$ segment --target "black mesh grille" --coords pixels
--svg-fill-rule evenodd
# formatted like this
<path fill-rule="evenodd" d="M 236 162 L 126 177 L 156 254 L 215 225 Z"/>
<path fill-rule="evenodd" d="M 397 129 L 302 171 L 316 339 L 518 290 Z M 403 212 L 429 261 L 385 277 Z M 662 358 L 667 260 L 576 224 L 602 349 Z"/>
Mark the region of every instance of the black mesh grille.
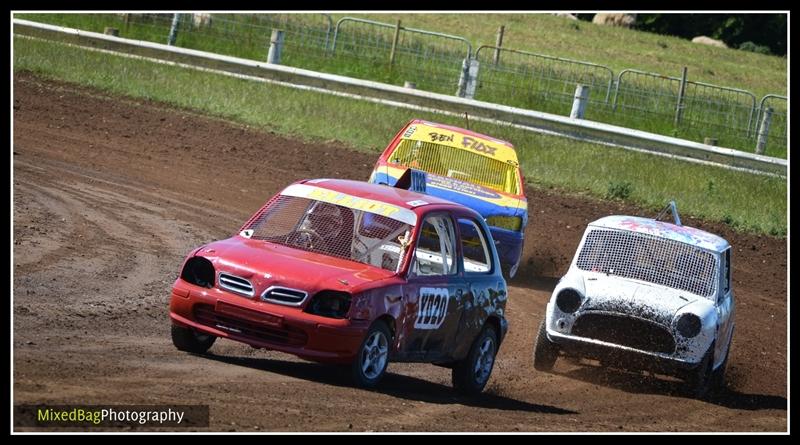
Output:
<path fill-rule="evenodd" d="M 253 321 L 240 319 L 216 312 L 213 305 L 197 304 L 194 308 L 194 317 L 197 322 L 205 325 L 230 332 L 239 337 L 270 343 L 293 346 L 302 346 L 306 344 L 307 340 L 307 334 L 302 330 L 286 326 L 279 328 L 258 323 Z"/>
<path fill-rule="evenodd" d="M 641 319 L 618 315 L 608 314 L 587 313 L 580 316 L 576 321 L 572 330 L 573 335 L 607 342 L 641 350 L 671 354 L 675 349 L 674 338 L 664 327 Z"/>

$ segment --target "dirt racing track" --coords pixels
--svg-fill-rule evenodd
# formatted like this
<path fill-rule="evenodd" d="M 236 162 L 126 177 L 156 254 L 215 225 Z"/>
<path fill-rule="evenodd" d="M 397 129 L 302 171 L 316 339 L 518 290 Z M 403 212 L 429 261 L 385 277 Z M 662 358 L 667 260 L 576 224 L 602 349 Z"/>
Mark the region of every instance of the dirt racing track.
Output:
<path fill-rule="evenodd" d="M 576 363 L 560 359 L 552 373 L 535 372 L 532 363 L 534 336 L 556 279 L 565 272 L 587 222 L 611 213 L 644 214 L 641 210 L 623 205 L 531 189 L 527 190 L 531 217 L 520 276 L 511 282 L 507 315 L 511 327 L 484 395 L 473 398 L 457 397 L 450 387 L 450 370 L 426 364 L 390 364 L 387 377 L 376 392 L 353 388 L 347 371 L 221 339 L 205 357 L 178 352 L 169 340 L 168 295 L 184 255 L 194 246 L 230 236 L 268 198 L 295 179 L 318 177 L 366 179 L 377 156 L 353 151 L 336 143 L 309 144 L 151 103 L 108 97 L 102 93 L 18 73 L 14 78 L 13 131 L 14 403 L 81 404 L 209 404 L 212 430 L 263 431 L 710 431 L 787 431 L 787 245 L 785 240 L 733 233 L 729 228 L 683 218 L 685 223 L 721 234 L 734 246 L 734 288 L 737 301 L 736 328 L 728 371 L 729 389 L 707 401 L 693 400 L 674 379 L 598 368 L 591 362 Z"/>

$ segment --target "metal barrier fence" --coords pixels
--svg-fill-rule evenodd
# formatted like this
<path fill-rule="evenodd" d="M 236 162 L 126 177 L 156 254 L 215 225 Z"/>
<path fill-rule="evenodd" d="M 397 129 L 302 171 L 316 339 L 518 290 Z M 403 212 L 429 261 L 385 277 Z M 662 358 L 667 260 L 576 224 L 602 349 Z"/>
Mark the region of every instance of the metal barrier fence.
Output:
<path fill-rule="evenodd" d="M 762 129 L 764 113 L 768 108 L 772 110 L 767 136 L 766 149 L 769 151 L 781 151 L 786 152 L 788 148 L 787 143 L 787 120 L 788 98 L 780 95 L 768 94 L 763 97 L 759 103 L 757 115 L 753 123 L 753 132 L 757 138 Z"/>
<path fill-rule="evenodd" d="M 257 60 L 266 60 L 270 44 L 272 29 L 284 30 L 284 57 L 280 63 L 292 66 L 306 66 L 309 60 L 318 60 L 325 57 L 332 38 L 332 19 L 326 14 L 206 14 L 180 14 L 181 18 L 175 46 L 208 51 Z"/>
<path fill-rule="evenodd" d="M 121 34 L 127 37 L 184 47 L 257 60 L 266 60 L 272 29 L 282 29 L 285 33 L 286 58 L 282 63 L 289 65 L 302 65 L 307 60 L 325 56 L 332 37 L 333 25 L 330 16 L 326 14 L 103 14 L 105 26 L 116 27 Z M 70 21 L 70 14 L 63 14 Z"/>
<path fill-rule="evenodd" d="M 574 97 L 576 84 L 589 85 L 589 103 L 607 104 L 610 100 L 614 83 L 614 75 L 611 69 L 602 65 L 493 46 L 483 45 L 476 51 L 476 59 L 480 62 L 477 80 L 476 99 L 543 111 L 550 111 L 562 114 L 568 113 Z"/>
<path fill-rule="evenodd" d="M 681 136 L 696 140 L 702 140 L 707 137 L 721 141 L 720 145 L 744 147 L 754 146 L 754 135 L 752 125 L 756 117 L 756 98 L 752 93 L 742 90 L 696 82 L 668 76 L 631 69 L 621 71 L 617 78 L 612 107 L 615 118 L 627 122 L 643 121 L 636 126 L 643 126 L 645 130 L 663 133 L 671 131 L 678 132 Z"/>
<path fill-rule="evenodd" d="M 355 77 L 366 78 L 378 68 L 383 79 L 376 79 L 392 84 L 399 85 L 410 82 L 420 89 L 448 94 L 454 94 L 457 90 L 464 60 L 472 57 L 472 46 L 465 38 L 447 34 L 403 27 L 400 21 L 393 24 L 349 17 L 344 17 L 336 23 L 331 51 L 331 55 L 340 64 L 352 67 L 352 72 L 346 73 Z"/>
<path fill-rule="evenodd" d="M 103 32 L 103 26 L 116 28 L 121 36 L 256 60 L 267 61 L 272 30 L 283 29 L 283 49 L 280 64 L 398 85 L 411 82 L 414 88 L 563 115 L 569 115 L 577 84 L 589 86 L 587 119 L 698 141 L 710 138 L 718 145 L 752 151 L 756 148 L 765 109 L 772 108 L 771 121 L 760 149 L 771 155 L 785 157 L 787 149 L 787 97 L 769 94 L 757 104 L 755 95 L 747 91 L 631 69 L 622 70 L 615 78 L 613 70 L 603 65 L 488 45 L 481 46 L 474 54 L 472 44 L 464 37 L 404 27 L 399 21 L 393 24 L 344 16 L 335 23 L 328 14 L 32 14 L 40 20 L 75 28 Z"/>

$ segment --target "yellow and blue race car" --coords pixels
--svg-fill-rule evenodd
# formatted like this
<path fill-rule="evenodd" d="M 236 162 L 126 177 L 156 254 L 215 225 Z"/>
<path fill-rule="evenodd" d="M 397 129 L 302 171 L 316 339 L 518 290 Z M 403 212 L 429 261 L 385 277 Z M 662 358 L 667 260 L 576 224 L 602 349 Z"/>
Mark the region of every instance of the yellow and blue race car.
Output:
<path fill-rule="evenodd" d="M 415 119 L 410 122 L 395 136 L 379 158 L 370 177 L 369 182 L 393 186 L 410 170 L 418 172 L 424 180 L 416 179 L 414 190 L 455 202 L 478 211 L 486 220 L 496 244 L 502 267 L 509 277 L 513 277 L 517 271 L 522 254 L 524 234 L 528 219 L 527 202 L 524 192 L 524 180 L 514 147 L 508 142 L 456 127 Z"/>

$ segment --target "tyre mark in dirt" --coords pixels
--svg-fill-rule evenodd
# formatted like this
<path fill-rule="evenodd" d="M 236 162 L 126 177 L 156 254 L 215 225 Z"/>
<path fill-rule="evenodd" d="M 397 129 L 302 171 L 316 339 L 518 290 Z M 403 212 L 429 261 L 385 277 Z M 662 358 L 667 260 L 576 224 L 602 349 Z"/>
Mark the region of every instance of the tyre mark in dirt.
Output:
<path fill-rule="evenodd" d="M 37 166 L 23 159 L 15 158 L 15 165 L 44 171 L 40 166 L 46 165 L 49 171 L 57 170 L 61 177 L 73 177 L 76 183 L 88 182 L 92 184 L 99 183 L 109 190 L 109 194 L 113 190 L 117 198 L 128 201 L 128 196 L 137 196 L 136 204 L 148 209 L 155 214 L 165 214 L 167 209 L 170 212 L 179 212 L 186 218 L 180 218 L 199 224 L 214 222 L 210 226 L 218 230 L 230 231 L 230 225 L 240 223 L 241 219 L 249 215 L 237 206 L 229 206 L 223 202 L 215 202 L 212 208 L 207 201 L 194 196 L 164 188 L 155 189 L 151 184 L 143 183 L 127 178 L 111 175 L 98 170 L 84 168 L 51 159 L 36 158 Z M 144 199 L 158 203 L 158 205 L 147 203 Z M 199 184 L 200 180 L 194 181 Z"/>
<path fill-rule="evenodd" d="M 168 286 L 174 278 L 172 268 L 175 258 L 181 258 L 189 248 L 199 242 L 197 233 L 188 233 L 170 225 L 161 224 L 164 215 L 154 216 L 144 209 L 151 206 L 139 206 L 115 192 L 87 185 L 77 186 L 61 181 L 51 185 L 45 185 L 42 176 L 31 183 L 24 178 L 26 171 L 22 167 L 18 173 L 19 183 L 36 194 L 45 206 L 61 209 L 69 228 L 71 243 L 44 253 L 31 249 L 35 262 L 25 259 L 25 254 L 20 254 L 15 282 L 21 287 L 25 287 L 28 276 L 36 270 L 45 267 L 38 278 L 44 278 L 45 285 L 28 291 L 32 295 L 66 294 L 71 304 L 63 309 L 64 315 L 83 318 L 112 315 L 117 312 L 127 313 L 151 306 L 157 302 L 163 304 L 163 295 L 168 294 Z M 63 298 L 54 299 L 32 296 L 19 299 L 18 313 L 37 314 L 43 305 L 62 305 Z M 110 307 L 105 303 L 110 293 L 124 296 L 129 304 Z M 153 238 L 143 240 L 143 234 L 148 234 Z M 55 272 L 54 265 L 60 265 L 61 270 Z M 161 227 L 161 231 L 151 231 L 156 226 Z M 93 283 L 87 291 L 85 283 Z"/>
<path fill-rule="evenodd" d="M 57 240 L 61 239 L 74 238 L 75 227 L 57 223 L 72 217 L 71 213 L 61 202 L 52 200 L 47 196 L 36 190 L 35 186 L 26 187 L 19 181 L 15 181 L 16 190 L 14 195 L 15 209 L 19 209 L 14 215 L 14 240 L 15 250 L 24 254 L 15 255 L 14 262 L 17 268 L 30 264 L 37 263 L 37 268 L 41 266 L 43 257 L 50 255 L 59 255 L 53 252 L 66 248 Z"/>

